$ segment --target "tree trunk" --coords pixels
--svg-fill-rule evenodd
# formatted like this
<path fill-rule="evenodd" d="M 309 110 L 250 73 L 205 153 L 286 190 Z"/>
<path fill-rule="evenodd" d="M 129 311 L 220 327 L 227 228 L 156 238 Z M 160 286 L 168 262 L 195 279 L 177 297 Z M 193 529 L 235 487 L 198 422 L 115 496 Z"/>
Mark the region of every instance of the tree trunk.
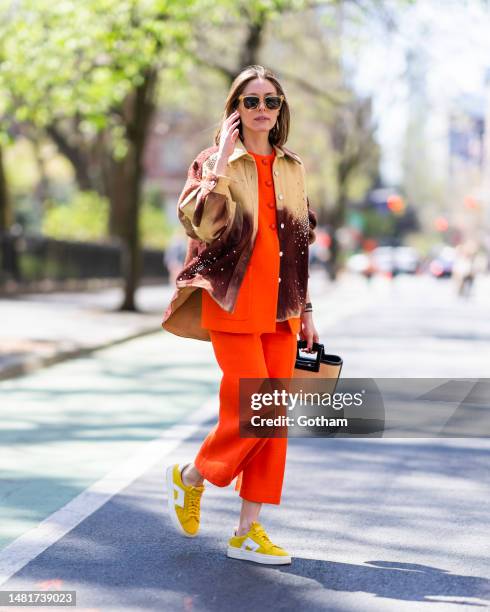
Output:
<path fill-rule="evenodd" d="M 258 55 L 262 45 L 265 22 L 262 18 L 259 22 L 251 22 L 247 24 L 247 30 L 246 37 L 239 56 L 239 68 L 241 71 L 244 67 L 258 63 Z"/>
<path fill-rule="evenodd" d="M 139 231 L 139 217 L 141 182 L 141 176 L 138 155 L 132 142 L 125 158 L 121 162 L 114 161 L 112 174 L 113 188 L 111 195 L 111 208 L 118 211 L 118 215 L 114 217 L 114 223 L 117 222 L 113 229 L 114 234 L 120 239 L 121 255 L 120 267 L 124 285 L 124 298 L 120 310 L 136 311 L 135 295 L 141 271 Z"/>
<path fill-rule="evenodd" d="M 3 161 L 2 149 L 0 146 L 0 231 L 6 232 L 12 223 L 12 214 L 6 176 Z"/>
<path fill-rule="evenodd" d="M 85 144 L 79 138 L 76 144 L 73 144 L 68 136 L 64 134 L 62 130 L 57 125 L 53 124 L 46 128 L 46 132 L 56 145 L 59 151 L 71 164 L 75 173 L 75 178 L 78 186 L 81 191 L 90 191 L 88 190 L 100 191 L 97 184 L 93 181 L 90 175 L 90 164 L 89 157 L 84 148 Z"/>
<path fill-rule="evenodd" d="M 141 249 L 139 231 L 139 218 L 143 173 L 143 156 L 150 123 L 155 108 L 154 95 L 157 79 L 157 72 L 149 68 L 145 73 L 143 82 L 125 99 L 123 106 L 123 115 L 125 120 L 128 151 L 123 160 L 111 160 L 112 169 L 109 194 L 111 207 L 110 228 L 111 234 L 121 238 L 121 271 L 124 282 L 124 299 L 120 309 L 132 311 L 136 310 L 135 295 L 141 273 Z"/>
<path fill-rule="evenodd" d="M 341 249 L 337 237 L 337 230 L 341 228 L 345 222 L 346 213 L 348 201 L 347 195 L 345 191 L 346 187 L 345 183 L 339 185 L 339 190 L 335 208 L 330 217 L 331 233 L 331 237 L 330 258 L 328 264 L 328 273 L 329 277 L 332 281 L 336 280 L 340 268 L 339 257 L 341 253 Z"/>

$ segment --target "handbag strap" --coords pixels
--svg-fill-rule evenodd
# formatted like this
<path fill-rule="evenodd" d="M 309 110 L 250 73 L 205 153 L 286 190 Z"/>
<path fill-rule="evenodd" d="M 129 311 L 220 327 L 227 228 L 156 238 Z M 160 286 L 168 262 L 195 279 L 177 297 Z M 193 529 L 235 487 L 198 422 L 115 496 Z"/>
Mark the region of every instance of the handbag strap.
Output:
<path fill-rule="evenodd" d="M 299 350 L 306 348 L 307 344 L 306 340 L 297 340 L 297 348 L 295 368 L 296 368 L 313 372 L 319 372 L 320 368 L 320 364 L 324 353 L 324 344 L 314 343 L 312 345 L 313 350 L 316 351 L 316 357 L 313 361 L 313 359 L 301 356 Z"/>

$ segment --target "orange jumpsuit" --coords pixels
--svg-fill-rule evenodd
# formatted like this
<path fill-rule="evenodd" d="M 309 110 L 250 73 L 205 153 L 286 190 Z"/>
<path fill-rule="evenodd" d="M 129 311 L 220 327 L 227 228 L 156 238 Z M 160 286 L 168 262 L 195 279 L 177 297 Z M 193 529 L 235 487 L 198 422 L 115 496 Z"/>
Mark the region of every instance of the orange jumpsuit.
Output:
<path fill-rule="evenodd" d="M 219 421 L 204 441 L 193 463 L 205 479 L 218 486 L 226 486 L 237 476 L 236 488 L 241 497 L 250 501 L 280 504 L 287 449 L 287 438 L 239 438 L 239 378 L 290 378 L 293 373 L 296 351 L 296 336 L 300 328 L 300 317 L 281 322 L 276 322 L 280 263 L 279 239 L 277 234 L 274 184 L 272 177 L 272 165 L 276 151 L 268 156 L 251 153 L 255 160 L 258 174 L 259 202 L 258 229 L 251 257 L 237 299 L 233 313 L 228 313 L 215 302 L 207 291 L 202 291 L 202 305 L 201 326 L 209 330 L 215 356 L 223 374 L 220 386 Z"/>

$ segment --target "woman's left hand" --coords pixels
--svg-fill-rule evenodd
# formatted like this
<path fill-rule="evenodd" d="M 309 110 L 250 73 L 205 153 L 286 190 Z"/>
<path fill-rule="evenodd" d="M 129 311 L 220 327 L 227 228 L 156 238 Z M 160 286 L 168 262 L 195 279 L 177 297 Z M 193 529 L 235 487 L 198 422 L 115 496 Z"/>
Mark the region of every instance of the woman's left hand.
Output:
<path fill-rule="evenodd" d="M 306 352 L 312 352 L 312 346 L 314 342 L 319 344 L 319 336 L 314 324 L 313 319 L 312 312 L 306 312 L 301 315 L 301 329 L 299 333 L 300 336 L 300 340 L 305 340 L 307 343 Z"/>

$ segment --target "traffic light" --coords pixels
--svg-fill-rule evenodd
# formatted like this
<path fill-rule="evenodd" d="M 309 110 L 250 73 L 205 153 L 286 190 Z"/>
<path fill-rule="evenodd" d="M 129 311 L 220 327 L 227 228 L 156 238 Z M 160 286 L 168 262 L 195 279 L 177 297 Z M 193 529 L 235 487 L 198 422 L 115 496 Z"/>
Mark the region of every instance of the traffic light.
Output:
<path fill-rule="evenodd" d="M 387 205 L 388 209 L 396 215 L 402 215 L 405 210 L 405 203 L 402 197 L 396 194 L 392 194 L 387 197 Z"/>
<path fill-rule="evenodd" d="M 448 220 L 444 217 L 440 216 L 435 219 L 434 222 L 435 229 L 440 232 L 444 232 L 448 230 L 449 225 Z"/>
<path fill-rule="evenodd" d="M 464 207 L 468 209 L 472 209 L 475 210 L 479 208 L 479 203 L 477 199 L 472 196 L 468 196 L 464 197 Z"/>

